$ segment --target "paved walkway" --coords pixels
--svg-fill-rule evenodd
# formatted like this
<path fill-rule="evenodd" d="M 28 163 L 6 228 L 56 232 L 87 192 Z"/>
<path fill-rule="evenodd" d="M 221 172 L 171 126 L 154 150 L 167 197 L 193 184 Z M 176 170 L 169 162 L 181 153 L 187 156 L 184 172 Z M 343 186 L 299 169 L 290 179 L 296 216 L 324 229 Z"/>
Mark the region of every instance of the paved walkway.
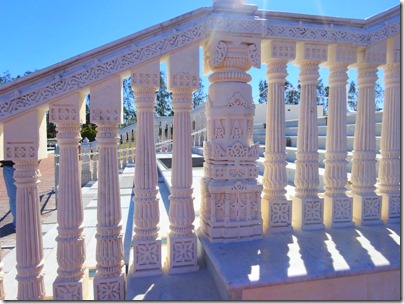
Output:
<path fill-rule="evenodd" d="M 44 220 L 56 212 L 55 195 L 54 188 L 55 184 L 54 163 L 54 156 L 53 151 L 49 151 L 46 159 L 41 160 L 39 168 L 41 174 L 40 181 L 38 188 L 40 199 L 40 206 L 42 221 Z M 10 210 L 9 202 L 3 176 L 3 169 L 0 169 L 0 240 L 2 251 L 2 256 L 3 258 L 9 251 L 15 247 L 16 235 L 12 228 L 12 216 Z"/>

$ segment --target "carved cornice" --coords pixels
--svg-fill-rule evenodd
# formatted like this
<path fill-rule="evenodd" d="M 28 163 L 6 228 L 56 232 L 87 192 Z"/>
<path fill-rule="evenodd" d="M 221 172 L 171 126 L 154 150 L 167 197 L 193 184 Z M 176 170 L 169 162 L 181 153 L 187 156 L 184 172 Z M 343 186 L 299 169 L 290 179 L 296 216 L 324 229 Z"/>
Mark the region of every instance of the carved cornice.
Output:
<path fill-rule="evenodd" d="M 82 88 L 120 72 L 130 69 L 136 65 L 156 57 L 204 38 L 205 34 L 204 23 L 192 26 L 174 34 L 168 35 L 162 38 L 153 40 L 149 43 L 126 52 L 114 56 L 112 49 L 110 59 L 100 62 L 95 58 L 91 66 L 88 64 L 77 67 L 78 72 L 62 78 L 58 75 L 54 76 L 54 81 L 50 81 L 36 89 L 31 90 L 23 94 L 16 92 L 9 94 L 0 95 L 0 120 L 41 104 L 71 92 Z"/>

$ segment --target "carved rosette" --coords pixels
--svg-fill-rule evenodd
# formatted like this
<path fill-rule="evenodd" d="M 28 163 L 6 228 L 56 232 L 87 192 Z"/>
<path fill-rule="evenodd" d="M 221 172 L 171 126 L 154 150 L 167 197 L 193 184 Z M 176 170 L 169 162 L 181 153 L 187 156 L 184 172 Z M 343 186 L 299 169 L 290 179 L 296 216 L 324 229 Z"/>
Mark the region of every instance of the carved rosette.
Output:
<path fill-rule="evenodd" d="M 205 63 L 214 73 L 208 77 L 213 84 L 209 87 L 208 101 L 205 109 L 208 133 L 208 139 L 204 144 L 205 170 L 202 186 L 201 228 L 204 234 L 213 242 L 230 242 L 242 239 L 256 239 L 262 237 L 262 223 L 260 203 L 262 186 L 256 180 L 258 173 L 256 161 L 259 156 L 259 144 L 252 143 L 252 127 L 255 108 L 252 101 L 251 86 L 246 83 L 252 78 L 245 72 L 252 66 L 260 66 L 260 45 L 258 40 L 245 41 L 241 38 L 225 37 L 216 37 L 205 49 Z"/>

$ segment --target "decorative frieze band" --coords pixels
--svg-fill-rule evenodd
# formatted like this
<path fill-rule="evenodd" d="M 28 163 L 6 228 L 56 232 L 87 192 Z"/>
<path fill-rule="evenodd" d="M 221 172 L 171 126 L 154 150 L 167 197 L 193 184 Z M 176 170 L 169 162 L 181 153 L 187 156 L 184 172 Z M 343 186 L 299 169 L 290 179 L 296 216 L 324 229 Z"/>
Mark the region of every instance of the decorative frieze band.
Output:
<path fill-rule="evenodd" d="M 32 143 L 7 143 L 6 146 L 6 159 L 17 160 L 30 160 L 37 159 L 36 145 L 33 141 Z"/>
<path fill-rule="evenodd" d="M 205 34 L 204 24 L 199 24 L 185 30 L 152 42 L 144 46 L 135 48 L 125 54 L 103 62 L 98 62 L 92 66 L 84 65 L 78 68 L 79 72 L 72 75 L 60 78 L 60 75 L 54 79 L 57 80 L 38 89 L 31 90 L 30 92 L 13 97 L 4 95 L 0 97 L 0 119 L 13 115 L 60 96 L 72 91 L 80 89 L 95 82 L 106 78 L 116 73 L 123 71 L 152 58 L 176 49 L 203 38 Z"/>

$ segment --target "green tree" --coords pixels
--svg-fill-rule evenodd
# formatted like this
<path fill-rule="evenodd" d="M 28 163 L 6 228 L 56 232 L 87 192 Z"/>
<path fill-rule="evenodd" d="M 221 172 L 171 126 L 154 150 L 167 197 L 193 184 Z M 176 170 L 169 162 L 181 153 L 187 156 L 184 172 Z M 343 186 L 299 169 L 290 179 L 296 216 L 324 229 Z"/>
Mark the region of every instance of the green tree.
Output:
<path fill-rule="evenodd" d="M 323 115 L 327 115 L 328 111 L 328 96 L 329 88 L 328 86 L 324 86 L 322 79 L 319 79 L 317 83 L 317 105 L 322 105 L 323 107 Z"/>
<path fill-rule="evenodd" d="M 95 140 L 97 132 L 94 125 L 90 123 L 88 124 L 84 124 L 82 127 L 81 131 L 81 135 L 82 139 L 86 138 L 91 142 Z"/>
<path fill-rule="evenodd" d="M 384 91 L 382 87 L 379 82 L 380 81 L 377 81 L 375 87 L 375 103 L 376 111 L 381 111 L 383 110 L 384 100 Z"/>
<path fill-rule="evenodd" d="M 166 76 L 164 72 L 160 71 L 160 85 L 159 89 L 156 93 L 156 101 L 155 112 L 160 116 L 168 116 L 172 115 L 172 109 L 170 104 L 172 99 L 172 93 L 167 90 L 166 80 Z"/>
<path fill-rule="evenodd" d="M 293 84 L 286 80 L 285 83 L 285 104 L 288 104 L 295 105 L 299 104 L 300 96 L 300 87 L 299 85 L 297 90 L 293 85 Z"/>
<path fill-rule="evenodd" d="M 204 91 L 204 86 L 202 81 L 200 78 L 199 83 L 199 89 L 192 93 L 193 108 L 205 102 L 206 96 L 207 96 Z"/>
<path fill-rule="evenodd" d="M 123 84 L 123 112 L 124 126 L 131 124 L 135 122 L 136 122 L 136 113 L 134 103 L 134 97 L 133 90 L 131 84 L 131 77 L 124 79 Z"/>
<path fill-rule="evenodd" d="M 356 85 L 354 81 L 351 81 L 349 84 L 348 94 L 347 98 L 348 100 L 347 104 L 348 110 L 356 111 L 357 109 L 357 101 L 358 95 Z"/>
<path fill-rule="evenodd" d="M 267 102 L 268 88 L 268 84 L 266 80 L 260 80 L 259 83 L 259 96 L 258 103 L 261 104 L 262 104 Z"/>
<path fill-rule="evenodd" d="M 13 77 L 12 77 L 10 72 L 8 71 L 6 71 L 1 74 L 3 75 L 0 75 L 0 85 L 5 84 L 12 81 L 13 79 Z"/>

